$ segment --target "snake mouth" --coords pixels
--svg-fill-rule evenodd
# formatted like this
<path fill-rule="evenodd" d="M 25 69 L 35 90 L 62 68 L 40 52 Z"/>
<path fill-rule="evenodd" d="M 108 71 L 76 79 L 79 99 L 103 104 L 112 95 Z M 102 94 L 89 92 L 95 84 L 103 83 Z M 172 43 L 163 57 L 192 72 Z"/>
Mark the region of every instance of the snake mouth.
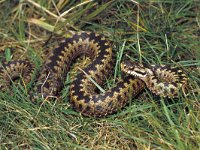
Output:
<path fill-rule="evenodd" d="M 133 62 L 131 61 L 126 60 L 122 62 L 121 65 L 121 70 L 126 73 L 135 77 L 141 78 L 142 79 L 146 77 L 147 73 L 143 65 L 136 62 Z"/>

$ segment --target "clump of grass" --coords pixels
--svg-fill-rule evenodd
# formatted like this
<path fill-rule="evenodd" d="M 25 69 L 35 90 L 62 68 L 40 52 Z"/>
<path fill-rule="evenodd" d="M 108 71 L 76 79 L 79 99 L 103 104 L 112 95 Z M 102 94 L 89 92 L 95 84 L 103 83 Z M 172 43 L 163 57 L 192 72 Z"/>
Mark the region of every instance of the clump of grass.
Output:
<path fill-rule="evenodd" d="M 63 90 L 62 101 L 56 100 L 51 102 L 45 101 L 41 104 L 32 103 L 27 93 L 23 91 L 23 87 L 14 87 L 12 96 L 7 93 L 0 92 L 0 145 L 2 149 L 200 149 L 200 136 L 200 114 L 200 76 L 199 29 L 200 25 L 199 20 L 199 6 L 197 1 L 161 1 L 157 2 L 153 1 L 143 2 L 114 0 L 106 1 L 94 1 L 90 0 L 82 2 L 78 1 L 60 1 L 26 0 L 22 1 L 0 1 L 0 39 L 0 52 L 7 51 L 2 53 L 0 59 L 5 60 L 28 59 L 36 64 L 38 70 L 48 52 L 55 46 L 59 44 L 60 38 L 70 36 L 71 32 L 82 31 L 91 31 L 105 34 L 113 44 L 117 57 L 115 72 L 115 78 L 121 75 L 118 67 L 121 59 L 126 55 L 130 59 L 151 64 L 166 64 L 182 68 L 188 75 L 189 79 L 188 84 L 188 90 L 186 94 L 180 93 L 179 99 L 167 100 L 153 96 L 149 91 L 145 91 L 131 101 L 126 108 L 117 113 L 102 119 L 83 117 L 71 108 L 67 97 L 68 93 L 68 86 Z"/>

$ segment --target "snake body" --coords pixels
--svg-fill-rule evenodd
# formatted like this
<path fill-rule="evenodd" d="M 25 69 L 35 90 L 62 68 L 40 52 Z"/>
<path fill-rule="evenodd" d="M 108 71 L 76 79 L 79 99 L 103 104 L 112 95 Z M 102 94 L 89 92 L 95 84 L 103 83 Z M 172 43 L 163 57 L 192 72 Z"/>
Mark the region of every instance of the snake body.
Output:
<path fill-rule="evenodd" d="M 134 97 L 142 91 L 146 85 L 149 89 L 150 82 L 145 84 L 144 80 L 137 78 L 133 78 L 132 73 L 128 73 L 132 75 L 127 75 L 124 79 L 119 81 L 116 86 L 103 93 L 98 92 L 97 88 L 90 79 L 92 78 L 98 85 L 103 85 L 104 82 L 112 72 L 114 64 L 113 53 L 109 43 L 104 36 L 94 33 L 80 32 L 67 39 L 50 53 L 43 65 L 35 86 L 36 94 L 31 96 L 35 99 L 41 96 L 44 98 L 58 96 L 63 86 L 64 81 L 72 63 L 77 57 L 84 55 L 89 56 L 92 60 L 90 64 L 82 71 L 75 77 L 70 86 L 70 92 L 69 96 L 70 102 L 72 106 L 76 111 L 80 112 L 84 115 L 89 116 L 100 117 L 105 116 L 111 114 L 124 107 L 132 97 Z M 3 63 L 3 67 L 0 68 L 0 81 L 2 81 L 0 85 L 0 89 L 4 90 L 10 86 L 10 80 L 14 79 L 17 77 L 22 76 L 25 83 L 28 83 L 31 79 L 31 75 L 33 68 L 32 62 L 24 61 L 13 61 L 8 63 Z M 160 92 L 153 89 L 154 93 L 158 93 Z M 121 69 L 126 68 L 124 64 Z M 128 72 L 125 69 L 124 72 Z M 151 78 L 154 78 L 153 74 Z M 154 86 L 156 86 L 156 82 Z"/>

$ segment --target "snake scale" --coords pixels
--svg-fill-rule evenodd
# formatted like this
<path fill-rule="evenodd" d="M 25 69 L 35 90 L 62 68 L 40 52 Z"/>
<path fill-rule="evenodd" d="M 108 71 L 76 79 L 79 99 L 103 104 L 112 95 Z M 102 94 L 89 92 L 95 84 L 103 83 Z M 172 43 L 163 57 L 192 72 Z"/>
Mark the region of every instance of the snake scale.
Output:
<path fill-rule="evenodd" d="M 77 74 L 77 75 L 71 83 L 69 95 L 70 103 L 75 110 L 86 116 L 101 117 L 111 114 L 121 109 L 127 104 L 129 100 L 137 95 L 147 86 L 154 93 L 163 96 L 173 97 L 177 96 L 178 85 L 182 86 L 186 84 L 186 77 L 181 70 L 177 70 L 165 67 L 153 66 L 150 68 L 144 66 L 140 64 L 134 67 L 132 63 L 124 61 L 121 65 L 122 71 L 126 72 L 128 75 L 119 81 L 116 86 L 103 93 L 99 92 L 91 80 L 91 77 L 98 85 L 103 85 L 104 82 L 112 72 L 114 68 L 114 56 L 108 40 L 103 36 L 95 33 L 82 32 L 74 34 L 71 38 L 67 38 L 67 39 L 51 52 L 43 64 L 39 75 L 35 84 L 34 90 L 36 94 L 31 94 L 33 99 L 40 97 L 46 98 L 54 96 L 58 96 L 63 86 L 64 81 L 72 63 L 79 56 L 85 55 L 91 58 L 91 62 L 84 70 Z M 23 78 L 23 83 L 28 83 L 31 79 L 31 75 L 34 69 L 34 65 L 28 61 L 19 60 L 17 61 L 3 62 L 0 68 L 0 90 L 3 91 L 8 90 L 11 85 L 11 81 L 21 77 Z M 160 77 L 172 81 L 167 83 L 158 83 L 158 79 L 153 74 L 154 71 Z M 137 76 L 135 78 L 131 75 Z M 143 78 L 137 78 L 141 76 Z"/>

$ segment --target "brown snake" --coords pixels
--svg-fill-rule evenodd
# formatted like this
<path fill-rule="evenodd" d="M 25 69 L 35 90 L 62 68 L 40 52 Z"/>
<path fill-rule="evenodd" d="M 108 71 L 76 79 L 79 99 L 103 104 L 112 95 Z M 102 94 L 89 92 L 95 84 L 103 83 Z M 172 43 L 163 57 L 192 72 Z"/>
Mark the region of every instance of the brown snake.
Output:
<path fill-rule="evenodd" d="M 72 63 L 77 57 L 84 55 L 90 57 L 92 61 L 83 71 L 79 73 L 71 83 L 69 95 L 71 106 L 77 111 L 87 116 L 102 117 L 113 113 L 124 107 L 129 101 L 143 90 L 145 86 L 146 86 L 156 94 L 171 97 L 177 96 L 178 83 L 182 86 L 186 84 L 186 77 L 181 71 L 164 67 L 154 67 L 146 69 L 146 67 L 140 65 L 133 68 L 130 63 L 125 61 L 121 66 L 123 71 L 129 74 L 124 79 L 119 81 L 116 86 L 103 93 L 98 92 L 97 88 L 90 79 L 92 78 L 98 85 L 103 85 L 104 82 L 112 72 L 114 65 L 113 53 L 109 43 L 104 36 L 93 33 L 81 32 L 73 35 L 71 38 L 67 38 L 65 42 L 61 44 L 50 53 L 43 65 L 35 86 L 35 90 L 37 94 L 31 96 L 35 99 L 42 96 L 44 98 L 55 96 L 57 97 L 63 87 L 64 81 Z M 22 61 L 13 61 L 6 63 L 2 63 L 2 67 L 0 67 L 0 90 L 3 91 L 7 90 L 11 85 L 11 80 L 15 80 L 17 78 L 22 77 L 24 83 L 28 83 L 31 79 L 31 75 L 34 67 L 29 61 Z M 170 83 L 159 83 L 154 74 L 154 71 L 161 78 L 171 79 Z M 141 74 L 144 78 L 135 78 L 132 75 L 140 76 Z M 140 71 L 142 67 L 143 71 Z M 145 75 L 146 72 L 149 75 Z"/>

